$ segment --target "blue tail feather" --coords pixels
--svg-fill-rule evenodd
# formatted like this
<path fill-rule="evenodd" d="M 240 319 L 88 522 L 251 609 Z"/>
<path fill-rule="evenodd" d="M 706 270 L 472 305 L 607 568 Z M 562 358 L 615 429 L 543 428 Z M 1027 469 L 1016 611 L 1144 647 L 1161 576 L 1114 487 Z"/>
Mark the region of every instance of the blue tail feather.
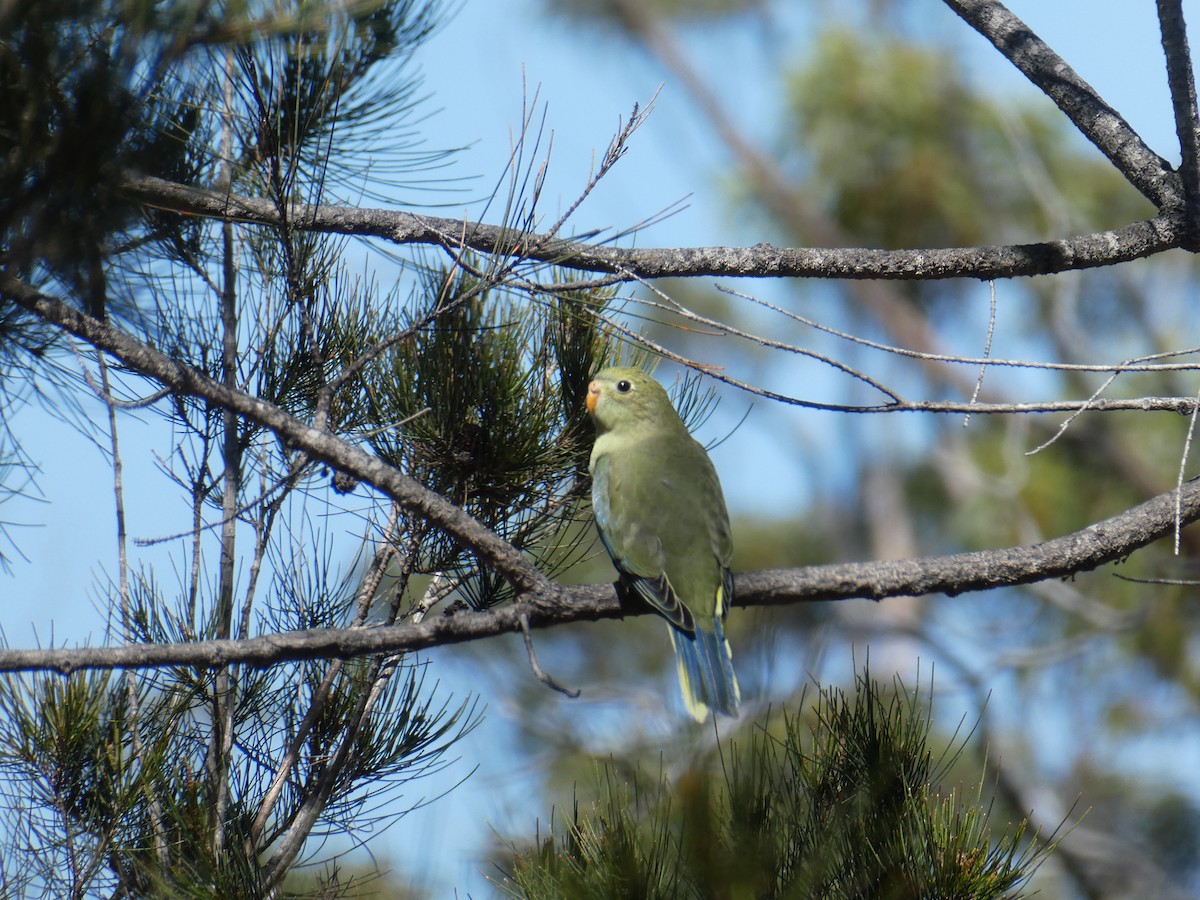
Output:
<path fill-rule="evenodd" d="M 704 721 L 710 709 L 724 715 L 737 717 L 740 691 L 733 668 L 731 653 L 721 620 L 717 617 L 714 631 L 709 631 L 698 628 L 692 633 L 684 632 L 674 627 L 669 628 L 676 655 L 677 666 L 684 702 L 690 714 L 699 721 Z"/>

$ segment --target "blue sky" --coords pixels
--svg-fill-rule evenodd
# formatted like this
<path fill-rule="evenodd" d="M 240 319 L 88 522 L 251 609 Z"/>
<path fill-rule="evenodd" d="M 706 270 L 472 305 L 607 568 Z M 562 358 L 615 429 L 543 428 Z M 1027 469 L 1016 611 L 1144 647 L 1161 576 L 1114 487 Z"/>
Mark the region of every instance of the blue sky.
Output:
<path fill-rule="evenodd" d="M 718 143 L 692 113 L 683 91 L 652 63 L 612 38 L 574 35 L 532 0 L 465 0 L 458 15 L 417 56 L 435 113 L 424 124 L 428 148 L 463 146 L 455 171 L 476 177 L 461 196 L 441 195 L 439 201 L 463 203 L 443 214 L 471 214 L 479 208 L 465 201 L 485 195 L 499 177 L 513 136 L 519 128 L 523 101 L 536 93 L 554 142 L 544 205 L 550 218 L 577 196 L 593 164 L 634 102 L 646 103 L 662 86 L 654 114 L 633 139 L 629 153 L 572 220 L 577 228 L 621 227 L 688 198 L 688 208 L 637 237 L 640 246 L 754 244 L 763 238 L 735 225 L 719 186 L 727 160 Z M 15 560 L 13 575 L 0 575 L 5 634 L 12 646 L 65 641 L 96 640 L 105 617 L 89 600 L 93 578 L 113 555 L 110 473 L 99 452 L 82 444 L 76 431 L 30 407 L 17 419 L 28 450 L 43 469 L 38 481 L 45 502 L 18 503 L 5 510 L 5 519 L 46 524 L 14 532 L 29 561 Z M 508 730 L 502 716 L 491 717 L 460 748 L 463 760 L 447 777 L 454 781 L 477 763 L 480 771 L 454 794 L 400 821 L 379 846 L 414 873 L 424 869 L 436 896 L 446 896 L 451 885 L 486 897 L 473 857 L 488 839 L 487 822 L 518 835 L 532 835 L 534 815 L 549 813 L 527 794 L 533 778 L 524 778 L 508 752 Z M 1178 160 L 1152 3 L 1022 1 L 1009 5 L 1065 58 L 1165 157 Z M 769 135 L 777 104 L 771 70 L 803 45 L 802 13 L 780 13 L 769 54 L 762 51 L 759 28 L 696 28 L 683 35 L 690 50 L 712 63 L 706 73 L 751 135 Z M 912 17 L 939 35 L 953 35 L 981 82 L 1013 93 L 1037 93 L 989 46 L 935 0 L 913 4 Z M 786 476 L 727 482 L 727 491 L 751 509 L 791 504 L 807 490 L 794 465 L 781 459 L 760 461 L 759 473 L 778 464 Z M 131 514 L 137 536 L 179 531 L 179 510 L 161 502 L 162 483 L 151 477 L 131 488 Z M 760 444 L 752 426 L 737 433 L 713 453 L 719 469 L 727 473 Z M 127 417 L 122 437 L 132 458 L 144 460 L 156 432 Z M 746 399 L 727 393 L 708 439 L 723 433 L 745 411 Z M 822 428 L 812 413 L 793 413 L 792 426 L 802 433 Z M 433 795 L 445 786 L 434 780 L 422 788 Z M 1196 22 L 1199 3 L 1184 3 Z"/>

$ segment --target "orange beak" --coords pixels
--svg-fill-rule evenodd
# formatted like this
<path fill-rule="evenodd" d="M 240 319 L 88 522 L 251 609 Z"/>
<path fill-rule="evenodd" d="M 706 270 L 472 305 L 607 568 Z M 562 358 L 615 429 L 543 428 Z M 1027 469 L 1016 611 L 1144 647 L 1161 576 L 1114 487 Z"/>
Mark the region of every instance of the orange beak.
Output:
<path fill-rule="evenodd" d="M 589 413 L 594 415 L 596 404 L 600 395 L 600 386 L 596 381 L 592 381 L 589 385 L 585 403 Z"/>

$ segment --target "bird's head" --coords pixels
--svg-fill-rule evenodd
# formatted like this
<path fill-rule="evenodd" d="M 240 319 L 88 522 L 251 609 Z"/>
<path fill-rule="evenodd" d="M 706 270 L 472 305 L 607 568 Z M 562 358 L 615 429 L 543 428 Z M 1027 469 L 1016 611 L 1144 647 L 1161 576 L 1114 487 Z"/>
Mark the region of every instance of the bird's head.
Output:
<path fill-rule="evenodd" d="M 639 369 L 630 367 L 615 367 L 602 370 L 595 375 L 589 385 L 585 404 L 599 432 L 633 426 L 683 426 L 666 391 L 656 379 Z"/>

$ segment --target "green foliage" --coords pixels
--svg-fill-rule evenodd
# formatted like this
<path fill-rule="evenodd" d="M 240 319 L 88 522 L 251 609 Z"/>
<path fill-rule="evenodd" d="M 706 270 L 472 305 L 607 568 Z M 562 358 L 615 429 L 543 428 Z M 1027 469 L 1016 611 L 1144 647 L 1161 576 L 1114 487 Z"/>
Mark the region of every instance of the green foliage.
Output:
<path fill-rule="evenodd" d="M 808 717 L 785 712 L 725 742 L 716 774 L 693 770 L 670 781 L 662 777 L 652 790 L 620 780 L 614 763 L 603 766 L 598 799 L 585 811 L 576 803 L 573 820 L 561 831 L 537 837 L 535 846 L 515 851 L 509 877 L 500 885 L 510 896 L 529 898 L 669 898 L 714 897 L 845 898 L 1016 897 L 1046 852 L 1027 840 L 1024 821 L 993 836 L 983 795 L 938 787 L 954 760 L 951 754 L 935 759 L 929 745 L 929 715 L 916 691 L 885 690 L 864 671 L 852 697 L 835 688 L 822 690 Z"/>
<path fill-rule="evenodd" d="M 580 532 L 572 528 L 588 486 L 584 477 L 592 437 L 583 402 L 589 376 L 609 360 L 613 348 L 595 316 L 604 311 L 611 297 L 601 293 L 563 294 L 540 306 L 493 289 L 475 276 L 460 273 L 430 277 L 422 290 L 436 308 L 404 327 L 410 338 L 399 342 L 366 377 L 366 418 L 380 425 L 367 439 L 377 454 L 456 503 L 514 545 L 533 554 L 543 571 L 554 572 L 574 559 Z M 485 571 L 471 553 L 441 534 L 425 534 L 420 572 L 453 572 L 462 596 L 474 606 L 490 606 L 511 596 L 507 583 Z M 561 545 L 560 540 L 568 530 L 574 536 Z"/>
<path fill-rule="evenodd" d="M 141 102 L 157 90 L 158 54 L 147 55 L 147 38 L 154 30 L 160 11 L 169 15 L 172 4 L 130 3 L 64 2 L 7 4 L 0 14 L 0 84 L 0 233 L 0 246 L 21 271 L 32 272 L 38 265 L 77 289 L 97 313 L 102 311 L 104 296 L 103 249 L 111 235 L 136 219 L 135 207 L 119 198 L 119 177 L 123 169 L 176 170 L 190 119 L 181 104 L 168 114 L 164 104 Z"/>
<path fill-rule="evenodd" d="M 118 882 L 137 896 L 259 896 L 269 882 L 264 863 L 252 849 L 275 838 L 322 775 L 342 738 L 351 732 L 353 715 L 368 680 L 378 676 L 369 660 L 349 666 L 300 754 L 300 763 L 263 835 L 255 835 L 251 824 L 272 779 L 271 754 L 277 751 L 281 722 L 287 722 L 311 695 L 317 676 L 300 687 L 284 676 L 259 681 L 239 711 L 239 740 L 233 759 L 232 797 L 221 825 L 225 849 L 213 843 L 215 801 L 205 774 L 208 764 L 204 699 L 186 681 L 107 675 L 11 677 L 0 682 L 0 781 L 6 792 L 0 817 L 7 845 L 36 849 L 36 854 L 6 852 L 1 888 L 5 895 L 83 896 L 109 892 Z M 369 811 L 396 787 L 418 774 L 436 769 L 440 755 L 477 721 L 472 704 L 452 708 L 431 701 L 422 666 L 405 665 L 384 687 L 385 696 L 355 740 L 354 764 L 337 769 L 324 822 L 346 832 L 369 830 L 376 817 Z"/>
<path fill-rule="evenodd" d="M 436 0 L 372 0 L 348 4 L 313 4 L 302 8 L 301 19 L 287 27 L 259 33 L 237 47 L 236 58 L 241 75 L 236 108 L 242 139 L 232 174 L 235 185 L 249 193 L 285 198 L 318 186 L 325 192 L 340 193 L 344 188 L 362 196 L 361 174 L 368 166 L 398 187 L 402 177 L 427 170 L 446 154 L 415 150 L 419 137 L 398 126 L 418 103 L 419 78 L 405 70 L 414 52 L 435 30 L 444 7 Z M 264 253 L 279 250 L 269 238 L 259 245 Z"/>

